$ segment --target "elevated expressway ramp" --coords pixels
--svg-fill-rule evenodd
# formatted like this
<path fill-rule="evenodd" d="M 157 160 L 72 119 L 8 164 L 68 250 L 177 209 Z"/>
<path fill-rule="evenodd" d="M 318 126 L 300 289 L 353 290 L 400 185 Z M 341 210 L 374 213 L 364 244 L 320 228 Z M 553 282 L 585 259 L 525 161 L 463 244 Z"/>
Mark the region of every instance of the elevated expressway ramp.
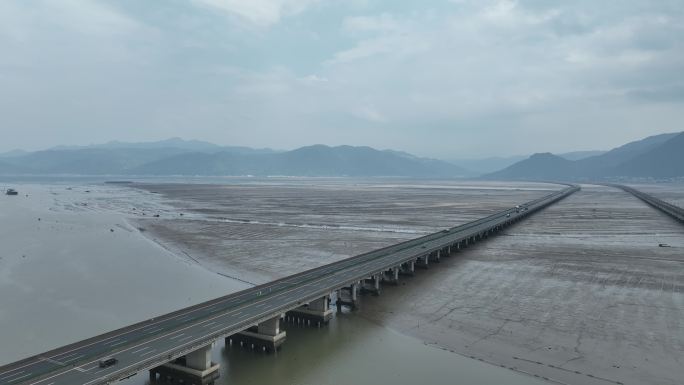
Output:
<path fill-rule="evenodd" d="M 327 322 L 332 312 L 328 302 L 334 292 L 340 299 L 338 303 L 354 304 L 357 294 L 363 291 L 379 293 L 381 282 L 396 282 L 401 274 L 412 274 L 415 266 L 423 266 L 490 235 L 558 201 L 579 190 L 579 186 L 569 186 L 556 192 L 478 220 L 435 233 L 342 260 L 154 318 L 24 359 L 0 368 L 0 385 L 32 384 L 51 385 L 103 384 L 115 382 L 149 369 L 151 380 L 176 376 L 187 383 L 210 384 L 218 377 L 218 365 L 210 361 L 209 349 L 216 340 L 226 337 L 226 342 L 238 343 L 267 350 L 277 349 L 284 340 L 285 333 L 279 329 L 279 322 L 283 317 L 311 322 Z M 113 357 L 118 361 L 111 366 L 100 367 L 99 362 L 104 357 Z M 349 299 L 341 300 L 345 293 Z"/>

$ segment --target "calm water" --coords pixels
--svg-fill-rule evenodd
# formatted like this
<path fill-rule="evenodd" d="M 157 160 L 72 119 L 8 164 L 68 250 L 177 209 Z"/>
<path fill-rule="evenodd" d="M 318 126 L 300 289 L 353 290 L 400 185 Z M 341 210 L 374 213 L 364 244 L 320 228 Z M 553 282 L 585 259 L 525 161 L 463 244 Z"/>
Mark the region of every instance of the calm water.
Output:
<path fill-rule="evenodd" d="M 219 341 L 213 350 L 213 361 L 221 363 L 221 377 L 216 385 L 238 384 L 245 385 L 252 384 L 333 385 L 372 384 L 413 385 L 418 384 L 489 385 L 497 384 L 518 385 L 547 384 L 541 380 L 426 345 L 416 339 L 402 335 L 350 313 L 339 315 L 325 328 L 302 327 L 285 324 L 288 339 L 278 354 L 266 354 L 245 350 L 237 346 L 224 346 L 223 341 Z M 141 373 L 125 382 L 126 385 L 147 385 L 147 373 Z"/>

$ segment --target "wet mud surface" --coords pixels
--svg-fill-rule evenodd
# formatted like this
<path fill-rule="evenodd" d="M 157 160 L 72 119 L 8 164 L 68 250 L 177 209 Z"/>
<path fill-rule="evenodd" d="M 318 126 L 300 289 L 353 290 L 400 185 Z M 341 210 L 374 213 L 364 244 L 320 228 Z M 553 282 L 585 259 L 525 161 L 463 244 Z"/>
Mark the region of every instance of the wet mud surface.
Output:
<path fill-rule="evenodd" d="M 585 186 L 582 191 L 509 229 L 502 234 L 453 256 L 431 270 L 415 277 L 396 289 L 387 289 L 380 298 L 366 297 L 361 314 L 382 324 L 460 353 L 569 384 L 679 384 L 684 375 L 684 227 L 624 192 L 604 187 Z M 671 248 L 658 247 L 659 243 L 669 243 Z"/>
<path fill-rule="evenodd" d="M 356 314 L 440 348 L 561 384 L 679 384 L 684 376 L 684 227 L 628 194 L 610 187 L 584 186 L 582 191 L 489 239 L 401 281 L 398 287 L 387 286 L 380 297 L 364 297 Z M 518 190 L 494 186 L 430 186 L 375 184 L 280 186 L 143 185 L 138 187 L 158 193 L 174 208 L 158 217 L 134 219 L 146 236 L 213 271 L 256 284 L 481 217 L 498 210 L 544 195 L 552 185 L 520 185 Z M 670 244 L 669 248 L 658 247 L 659 242 Z"/>
<path fill-rule="evenodd" d="M 305 184 L 263 185 L 189 185 L 185 184 L 139 185 L 142 189 L 160 194 L 177 212 L 162 212 L 159 217 L 137 215 L 134 219 L 138 227 L 145 230 L 145 234 L 174 252 L 192 259 L 215 272 L 252 283 L 261 283 L 429 233 L 484 217 L 492 213 L 541 196 L 555 189 L 557 185 L 526 183 L 512 187 L 493 184 L 475 185 L 466 183 L 422 182 L 391 183 L 345 182 L 328 181 Z"/>

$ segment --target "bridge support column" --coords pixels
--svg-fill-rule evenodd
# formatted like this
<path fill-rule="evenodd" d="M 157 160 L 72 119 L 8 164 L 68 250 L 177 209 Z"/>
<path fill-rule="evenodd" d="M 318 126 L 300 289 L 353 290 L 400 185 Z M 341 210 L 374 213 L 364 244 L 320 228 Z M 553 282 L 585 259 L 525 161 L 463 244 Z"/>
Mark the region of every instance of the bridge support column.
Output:
<path fill-rule="evenodd" d="M 418 257 L 416 261 L 416 266 L 421 268 L 426 269 L 429 267 L 429 254 L 421 257 Z"/>
<path fill-rule="evenodd" d="M 377 274 L 365 280 L 364 279 L 364 284 L 362 286 L 362 291 L 365 292 L 369 292 L 377 296 L 380 294 L 380 286 L 381 274 Z"/>
<path fill-rule="evenodd" d="M 404 275 L 411 276 L 415 275 L 415 260 L 411 260 L 411 261 L 405 263 L 401 265 L 400 272 L 400 274 Z"/>
<path fill-rule="evenodd" d="M 397 267 L 392 267 L 387 274 L 387 280 L 394 285 L 398 285 L 399 279 L 400 266 L 395 266 Z"/>
<path fill-rule="evenodd" d="M 433 258 L 434 262 L 439 263 L 440 263 L 442 254 L 442 250 L 437 250 L 434 254 Z"/>
<path fill-rule="evenodd" d="M 332 319 L 333 313 L 329 306 L 330 302 L 329 296 L 326 295 L 313 301 L 306 305 L 290 311 L 286 313 L 286 317 L 294 317 L 298 319 L 303 320 L 312 325 L 318 325 L 327 324 Z"/>
<path fill-rule="evenodd" d="M 239 343 L 242 347 L 260 350 L 269 353 L 280 349 L 281 345 L 286 341 L 286 332 L 280 329 L 280 315 L 278 315 L 246 330 L 225 338 L 226 345 L 233 343 Z"/>
<path fill-rule="evenodd" d="M 219 364 L 211 362 L 211 346 L 210 344 L 173 361 L 158 367 L 149 370 L 150 383 L 180 383 L 192 385 L 209 385 L 214 384 L 214 381 L 219 378 Z"/>
<path fill-rule="evenodd" d="M 348 287 L 344 287 L 338 291 L 337 300 L 336 304 L 338 312 L 342 312 L 342 306 L 347 306 L 352 309 L 356 309 L 358 301 L 358 293 L 360 289 L 360 283 L 354 283 Z M 345 292 L 348 292 L 348 298 L 343 297 Z"/>

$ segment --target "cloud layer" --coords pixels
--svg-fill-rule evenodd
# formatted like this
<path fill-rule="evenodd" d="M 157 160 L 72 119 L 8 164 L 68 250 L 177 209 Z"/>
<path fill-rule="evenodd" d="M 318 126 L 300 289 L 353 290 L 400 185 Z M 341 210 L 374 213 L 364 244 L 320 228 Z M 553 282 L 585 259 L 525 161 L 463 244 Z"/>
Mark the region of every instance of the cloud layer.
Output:
<path fill-rule="evenodd" d="M 210 140 L 218 143 L 289 148 L 314 143 L 369 145 L 449 158 L 610 147 L 645 135 L 683 129 L 684 6 L 680 1 L 655 2 L 644 0 L 555 2 L 535 0 L 461 1 L 223 0 L 193 0 L 158 3 L 57 0 L 0 1 L 0 129 L 6 134 L 0 149 L 45 147 L 61 143 L 87 143 L 111 140 L 148 140 L 174 136 Z"/>

